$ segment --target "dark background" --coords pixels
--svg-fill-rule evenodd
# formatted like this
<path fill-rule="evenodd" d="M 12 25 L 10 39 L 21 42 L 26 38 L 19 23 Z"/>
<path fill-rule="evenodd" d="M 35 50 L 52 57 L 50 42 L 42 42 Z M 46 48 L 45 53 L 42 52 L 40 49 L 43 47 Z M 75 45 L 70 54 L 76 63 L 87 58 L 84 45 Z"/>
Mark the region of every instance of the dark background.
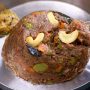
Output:
<path fill-rule="evenodd" d="M 63 1 L 77 6 L 83 9 L 89 13 L 90 13 L 90 0 L 56 0 L 59 1 Z M 0 3 L 3 3 L 6 7 L 10 8 L 23 3 L 30 1 L 35 1 L 35 0 L 0 0 Z M 90 90 L 90 83 L 89 83 L 84 86 L 76 90 Z M 10 89 L 9 89 L 4 86 L 0 84 L 0 90 L 12 90 Z M 47 0 L 43 0 L 41 1 L 44 1 L 45 1 Z M 38 0 L 37 1 L 40 1 L 42 0 Z M 51 1 L 52 0 L 50 0 L 50 1 Z"/>

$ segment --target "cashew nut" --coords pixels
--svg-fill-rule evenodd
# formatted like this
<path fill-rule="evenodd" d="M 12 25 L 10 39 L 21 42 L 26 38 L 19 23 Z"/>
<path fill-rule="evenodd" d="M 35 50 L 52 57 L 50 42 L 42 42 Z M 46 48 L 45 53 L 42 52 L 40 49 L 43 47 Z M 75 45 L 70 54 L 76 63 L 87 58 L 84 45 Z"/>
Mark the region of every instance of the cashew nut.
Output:
<path fill-rule="evenodd" d="M 55 17 L 52 12 L 49 12 L 47 15 L 48 18 L 51 24 L 55 25 L 53 26 L 58 26 L 59 22 L 59 21 L 55 19 Z"/>
<path fill-rule="evenodd" d="M 26 42 L 30 45 L 34 47 L 39 45 L 43 40 L 44 38 L 44 33 L 39 33 L 34 41 L 33 38 L 30 36 L 26 38 Z"/>
<path fill-rule="evenodd" d="M 79 32 L 80 31 L 76 30 L 72 32 L 73 33 L 68 34 L 67 35 L 65 31 L 59 31 L 58 36 L 59 34 L 59 38 L 63 43 L 67 43 L 68 44 L 73 42 L 77 39 Z"/>

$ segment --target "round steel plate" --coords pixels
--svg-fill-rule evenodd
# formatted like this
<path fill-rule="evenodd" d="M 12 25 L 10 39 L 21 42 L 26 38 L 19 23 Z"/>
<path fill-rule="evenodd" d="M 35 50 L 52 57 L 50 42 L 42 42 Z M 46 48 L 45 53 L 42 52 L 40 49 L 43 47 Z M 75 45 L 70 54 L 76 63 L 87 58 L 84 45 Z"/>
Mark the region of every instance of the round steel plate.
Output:
<path fill-rule="evenodd" d="M 81 86 L 90 81 L 90 59 L 89 61 L 84 71 L 84 72 L 79 75 L 74 79 L 70 81 L 64 83 L 51 85 L 34 85 L 29 82 L 27 82 L 19 78 L 12 74 L 12 72 L 7 69 L 4 64 L 1 56 L 2 47 L 5 40 L 5 36 L 4 38 L 1 38 L 0 41 L 0 83 L 1 83 L 6 86 L 12 89 L 17 90 L 70 90 Z M 90 19 L 90 15 L 81 9 L 77 7 L 66 3 L 54 1 L 32 1 L 34 2 L 29 2 L 15 7 L 11 9 L 16 12 L 19 17 L 21 18 L 31 12 L 41 10 L 52 10 L 64 13 L 74 18 L 85 20 L 89 21 Z"/>

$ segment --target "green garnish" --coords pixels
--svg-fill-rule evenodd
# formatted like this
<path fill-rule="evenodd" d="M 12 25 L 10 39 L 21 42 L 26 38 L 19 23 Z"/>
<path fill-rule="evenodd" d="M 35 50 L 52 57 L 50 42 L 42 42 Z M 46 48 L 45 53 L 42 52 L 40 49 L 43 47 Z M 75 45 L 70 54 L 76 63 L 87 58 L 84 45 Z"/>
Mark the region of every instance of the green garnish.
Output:
<path fill-rule="evenodd" d="M 32 29 L 33 26 L 32 23 L 28 22 L 25 18 L 23 21 L 23 23 L 28 30 Z"/>
<path fill-rule="evenodd" d="M 57 47 L 60 49 L 62 49 L 62 45 L 60 41 L 59 42 L 59 43 Z"/>
<path fill-rule="evenodd" d="M 32 27 L 32 24 L 30 23 L 26 23 L 26 25 L 25 25 L 28 30 L 29 28 L 29 31 Z"/>
<path fill-rule="evenodd" d="M 44 63 L 41 63 L 34 65 L 33 69 L 37 72 L 39 73 L 43 73 L 44 72 L 48 69 L 48 65 Z"/>
<path fill-rule="evenodd" d="M 71 57 L 70 61 L 68 62 L 72 65 L 73 65 L 77 62 L 76 61 L 75 57 Z"/>

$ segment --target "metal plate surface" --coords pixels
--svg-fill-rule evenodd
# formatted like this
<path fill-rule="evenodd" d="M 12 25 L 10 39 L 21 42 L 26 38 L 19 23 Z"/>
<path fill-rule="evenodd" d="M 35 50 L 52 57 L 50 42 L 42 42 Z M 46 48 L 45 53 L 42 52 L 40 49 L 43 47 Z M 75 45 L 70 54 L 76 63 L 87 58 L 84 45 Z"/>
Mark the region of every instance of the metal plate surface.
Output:
<path fill-rule="evenodd" d="M 74 79 L 70 81 L 63 83 L 51 85 L 34 85 L 29 82 L 27 82 L 19 78 L 14 75 L 13 74 L 13 73 L 6 68 L 3 62 L 1 55 L 2 47 L 4 43 L 6 37 L 2 38 L 0 38 L 0 83 L 1 83 L 6 86 L 12 89 L 17 90 L 69 90 L 77 88 L 85 84 L 90 81 L 90 59 L 89 61 L 84 71 L 85 72 L 83 72 Z M 90 15 L 88 13 L 77 7 L 66 3 L 55 1 L 32 1 L 34 2 L 29 2 L 15 7 L 11 9 L 16 12 L 19 17 L 21 18 L 31 12 L 41 10 L 52 10 L 64 13 L 74 18 L 80 19 L 88 21 L 90 20 Z"/>

